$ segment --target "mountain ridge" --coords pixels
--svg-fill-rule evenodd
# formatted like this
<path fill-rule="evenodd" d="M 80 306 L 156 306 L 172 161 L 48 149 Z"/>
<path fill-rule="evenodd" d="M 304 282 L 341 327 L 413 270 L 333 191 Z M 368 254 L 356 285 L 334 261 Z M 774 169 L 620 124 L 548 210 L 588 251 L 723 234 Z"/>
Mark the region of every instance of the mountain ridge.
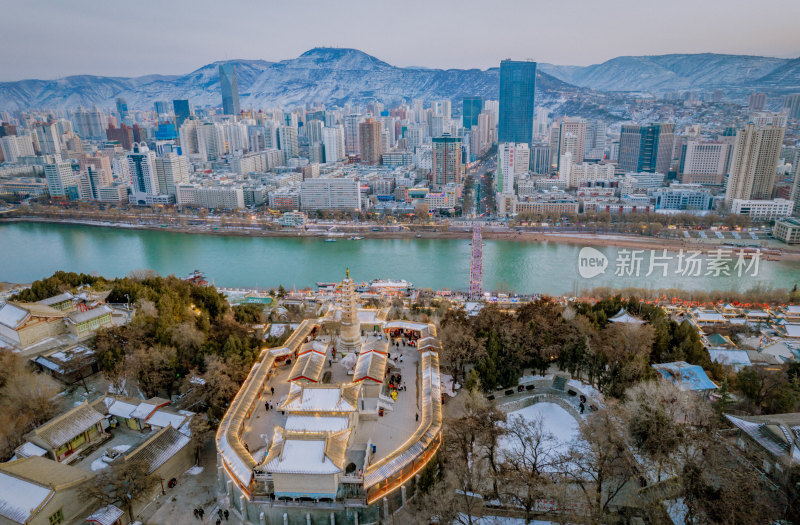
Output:
<path fill-rule="evenodd" d="M 82 105 L 112 107 L 116 97 L 126 97 L 129 107 L 138 109 L 151 108 L 154 101 L 188 98 L 197 106 L 218 106 L 220 102 L 218 66 L 223 63 L 236 63 L 242 107 L 288 106 L 318 102 L 342 104 L 347 102 L 375 100 L 394 102 L 416 98 L 447 98 L 454 100 L 467 95 L 479 95 L 496 99 L 499 85 L 499 68 L 446 69 L 395 66 L 357 49 L 319 47 L 310 49 L 295 58 L 278 61 L 236 59 L 212 62 L 183 75 L 152 74 L 135 77 L 108 77 L 96 75 L 75 75 L 51 80 L 29 79 L 0 83 L 0 110 L 39 108 L 65 109 Z M 539 62 L 537 69 L 537 96 L 543 101 L 558 101 L 565 94 L 583 90 L 662 93 L 667 91 L 721 89 L 740 93 L 746 90 L 761 89 L 783 92 L 800 89 L 800 59 L 707 53 L 616 57 L 604 62 L 587 66 L 567 66 Z"/>

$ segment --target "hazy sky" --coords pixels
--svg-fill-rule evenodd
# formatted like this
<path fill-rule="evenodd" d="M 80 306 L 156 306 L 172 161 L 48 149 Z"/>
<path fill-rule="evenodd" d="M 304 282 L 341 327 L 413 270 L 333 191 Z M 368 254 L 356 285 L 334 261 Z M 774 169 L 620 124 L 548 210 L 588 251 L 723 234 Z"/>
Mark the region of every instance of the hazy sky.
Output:
<path fill-rule="evenodd" d="M 710 52 L 795 57 L 800 56 L 800 0 L 287 0 L 139 0 L 135 2 L 116 0 L 0 0 L 0 32 L 3 42 L 0 55 L 0 80 L 31 78 L 54 78 L 77 74 L 132 76 L 154 73 L 183 74 L 215 60 L 230 58 L 262 59 L 275 61 L 292 58 L 315 46 L 355 47 L 399 67 L 412 65 L 443 68 L 493 67 L 503 58 L 529 59 L 560 64 L 588 65 L 621 55 Z"/>

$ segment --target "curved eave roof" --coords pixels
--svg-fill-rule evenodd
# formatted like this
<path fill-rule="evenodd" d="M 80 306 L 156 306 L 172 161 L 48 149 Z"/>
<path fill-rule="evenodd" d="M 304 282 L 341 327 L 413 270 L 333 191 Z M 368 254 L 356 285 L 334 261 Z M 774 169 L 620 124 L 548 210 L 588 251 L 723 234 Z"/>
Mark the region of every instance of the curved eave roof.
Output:
<path fill-rule="evenodd" d="M 422 454 L 441 432 L 442 420 L 441 390 L 438 353 L 430 351 L 421 353 L 421 368 L 422 372 L 421 391 L 421 413 L 420 424 L 412 436 L 396 450 L 381 460 L 369 466 L 366 471 L 364 479 L 364 488 L 366 489 L 401 471 Z"/>
<path fill-rule="evenodd" d="M 312 330 L 314 323 L 310 320 L 305 320 L 278 351 L 274 353 L 270 350 L 262 352 L 261 360 L 255 364 L 244 383 L 232 402 L 221 422 L 216 435 L 216 443 L 218 452 L 226 469 L 244 490 L 248 490 L 253 476 L 253 469 L 257 464 L 253 457 L 244 447 L 240 439 L 249 410 L 257 400 L 261 389 L 274 363 L 276 355 L 285 348 L 292 352 L 299 347 Z"/>

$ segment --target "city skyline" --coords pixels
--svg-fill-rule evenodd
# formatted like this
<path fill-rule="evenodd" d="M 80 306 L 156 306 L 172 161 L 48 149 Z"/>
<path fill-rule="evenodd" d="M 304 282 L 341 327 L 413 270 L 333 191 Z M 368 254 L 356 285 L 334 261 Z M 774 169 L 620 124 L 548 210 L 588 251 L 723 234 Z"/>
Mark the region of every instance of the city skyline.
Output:
<path fill-rule="evenodd" d="M 203 2 L 178 1 L 133 11 L 93 0 L 83 4 L 83 9 L 46 0 L 7 6 L 0 27 L 8 41 L 28 41 L 28 45 L 18 46 L 15 53 L 0 57 L 0 81 L 59 78 L 73 75 L 132 76 L 187 73 L 215 60 L 258 59 L 277 61 L 293 58 L 312 47 L 325 46 L 359 49 L 394 65 L 439 68 L 495 68 L 503 58 L 526 59 L 561 65 L 586 65 L 600 63 L 618 56 L 682 53 L 726 53 L 791 58 L 800 56 L 800 46 L 793 37 L 792 21 L 800 15 L 800 4 L 786 0 L 773 0 L 761 4 L 756 12 L 742 1 L 691 3 L 682 0 L 667 6 L 644 6 L 630 0 L 621 0 L 614 6 L 587 3 L 576 10 L 571 5 L 509 1 L 503 4 L 510 16 L 496 19 L 504 27 L 489 40 L 462 36 L 480 33 L 490 23 L 485 16 L 462 17 L 459 24 L 441 25 L 442 16 L 453 8 L 477 14 L 483 12 L 479 2 L 405 3 L 403 10 L 380 8 L 355 0 L 349 8 L 319 3 L 310 11 L 307 6 L 243 1 L 209 19 Z M 257 23 L 250 32 L 242 21 L 302 20 L 303 32 L 290 23 L 270 24 L 270 31 L 260 31 Z M 558 38 L 579 34 L 570 46 L 554 45 Z M 446 43 L 458 36 L 460 42 L 458 54 Z M 398 47 L 392 32 L 405 43 Z M 36 38 L 31 40 L 31 28 L 35 28 Z M 347 27 L 356 27 L 358 31 L 343 31 Z M 740 16 L 745 8 L 749 16 Z"/>

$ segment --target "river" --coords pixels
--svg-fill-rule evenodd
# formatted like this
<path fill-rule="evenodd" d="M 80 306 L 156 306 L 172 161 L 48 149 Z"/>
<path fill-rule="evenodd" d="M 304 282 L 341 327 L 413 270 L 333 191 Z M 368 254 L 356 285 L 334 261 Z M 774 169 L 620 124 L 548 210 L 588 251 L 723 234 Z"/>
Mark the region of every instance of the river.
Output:
<path fill-rule="evenodd" d="M 319 281 L 341 280 L 347 267 L 357 281 L 385 278 L 407 279 L 419 287 L 464 290 L 468 288 L 471 249 L 469 239 L 368 239 L 353 241 L 344 238 L 332 243 L 313 238 L 260 237 L 228 236 L 38 223 L 0 223 L 0 282 L 28 282 L 48 276 L 58 270 L 100 274 L 107 277 L 122 276 L 139 269 L 150 269 L 162 274 L 186 275 L 197 268 L 217 285 L 227 287 L 273 287 L 281 284 L 288 288 L 312 286 Z M 605 272 L 591 278 L 582 278 L 578 271 L 579 245 L 485 240 L 483 251 L 483 283 L 486 290 L 557 294 L 572 293 L 599 286 L 745 291 L 754 288 L 790 288 L 800 281 L 800 264 L 796 261 L 760 261 L 757 268 L 735 267 L 735 261 L 725 261 L 721 272 L 713 271 L 707 276 L 711 266 L 703 267 L 700 277 L 683 276 L 688 267 L 673 254 L 650 272 L 650 251 L 643 252 L 638 277 L 629 252 L 613 247 L 597 247 L 609 261 Z M 619 269 L 623 276 L 614 275 Z"/>

